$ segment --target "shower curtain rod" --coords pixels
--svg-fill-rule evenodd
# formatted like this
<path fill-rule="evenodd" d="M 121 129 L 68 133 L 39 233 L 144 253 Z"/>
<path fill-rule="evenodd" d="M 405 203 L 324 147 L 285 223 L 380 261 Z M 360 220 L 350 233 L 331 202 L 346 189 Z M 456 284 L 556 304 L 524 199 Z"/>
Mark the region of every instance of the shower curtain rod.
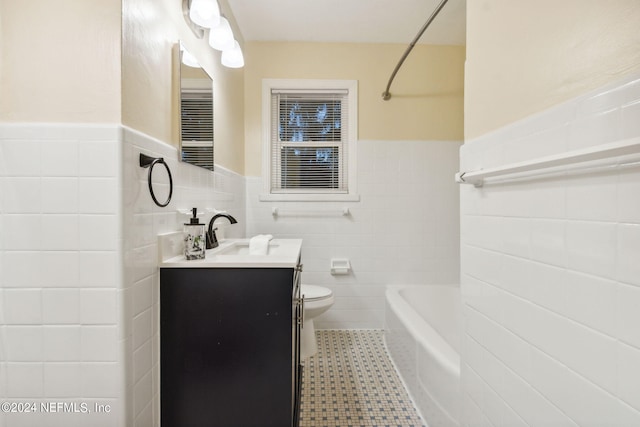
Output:
<path fill-rule="evenodd" d="M 438 14 L 447 2 L 449 0 L 442 0 L 440 4 L 436 8 L 432 14 L 419 31 L 415 38 L 411 42 L 396 66 L 391 75 L 385 90 L 382 94 L 383 100 L 389 100 L 391 97 L 390 88 L 393 81 L 397 73 L 407 57 L 412 50 L 415 45 L 428 27 Z"/>

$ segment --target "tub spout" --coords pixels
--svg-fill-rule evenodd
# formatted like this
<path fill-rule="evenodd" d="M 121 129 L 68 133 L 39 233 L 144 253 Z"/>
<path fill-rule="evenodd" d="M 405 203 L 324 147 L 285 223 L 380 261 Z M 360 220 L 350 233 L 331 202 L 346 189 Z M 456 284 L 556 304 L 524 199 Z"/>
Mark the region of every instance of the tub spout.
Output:
<path fill-rule="evenodd" d="M 206 235 L 206 249 L 210 249 L 215 248 L 219 245 L 215 231 L 218 229 L 214 228 L 214 224 L 215 220 L 221 217 L 227 218 L 231 224 L 237 223 L 237 220 L 232 216 L 228 214 L 222 213 L 218 213 L 212 217 L 209 223 L 208 227 L 208 231 Z"/>

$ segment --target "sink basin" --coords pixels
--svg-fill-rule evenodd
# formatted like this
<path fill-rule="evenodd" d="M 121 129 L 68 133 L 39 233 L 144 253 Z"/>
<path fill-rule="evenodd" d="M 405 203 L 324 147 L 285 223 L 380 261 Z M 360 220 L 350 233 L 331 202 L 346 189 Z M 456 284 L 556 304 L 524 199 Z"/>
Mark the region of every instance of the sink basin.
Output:
<path fill-rule="evenodd" d="M 254 254 L 250 254 L 248 242 L 236 242 L 229 246 L 223 248 L 215 252 L 215 256 L 223 256 L 227 255 L 238 256 L 238 255 L 245 256 L 257 256 Z M 264 255 L 273 255 L 278 253 L 279 248 L 279 244 L 270 243 L 268 247 L 267 253 Z"/>

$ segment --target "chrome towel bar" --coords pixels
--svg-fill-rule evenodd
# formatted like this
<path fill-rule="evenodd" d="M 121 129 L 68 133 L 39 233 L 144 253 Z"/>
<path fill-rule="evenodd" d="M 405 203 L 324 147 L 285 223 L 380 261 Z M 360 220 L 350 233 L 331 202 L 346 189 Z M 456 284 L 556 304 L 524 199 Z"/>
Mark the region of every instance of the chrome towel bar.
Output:
<path fill-rule="evenodd" d="M 318 216 L 325 215 L 344 216 L 348 216 L 352 213 L 350 211 L 347 207 L 340 209 L 328 209 L 302 210 L 286 209 L 282 210 L 276 207 L 272 207 L 272 216 L 277 217 L 282 215 L 301 216 Z"/>
<path fill-rule="evenodd" d="M 476 187 L 482 187 L 488 178 L 493 178 L 502 180 L 516 179 L 550 173 L 567 172 L 574 170 L 583 170 L 587 168 L 610 167 L 621 167 L 627 165 L 637 164 L 640 160 L 640 156 L 630 160 L 629 156 L 640 153 L 640 137 L 591 147 L 539 158 L 498 167 L 465 172 L 458 172 L 455 176 L 455 181 L 462 184 L 472 184 Z M 587 162 L 593 162 L 586 165 Z"/>

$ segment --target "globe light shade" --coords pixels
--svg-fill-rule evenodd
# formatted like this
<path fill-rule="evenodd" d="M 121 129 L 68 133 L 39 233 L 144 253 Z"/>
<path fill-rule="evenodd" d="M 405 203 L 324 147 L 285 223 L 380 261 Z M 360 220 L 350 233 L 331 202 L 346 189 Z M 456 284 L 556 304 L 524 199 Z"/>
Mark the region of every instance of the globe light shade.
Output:
<path fill-rule="evenodd" d="M 189 17 L 192 22 L 204 28 L 210 28 L 217 25 L 220 19 L 220 12 L 218 4 L 216 0 L 192 0 L 189 10 Z"/>
<path fill-rule="evenodd" d="M 232 48 L 223 51 L 221 57 L 221 63 L 225 66 L 231 68 L 242 68 L 244 65 L 244 60 L 242 51 L 238 42 L 234 40 L 234 44 Z"/>
<path fill-rule="evenodd" d="M 229 23 L 227 19 L 220 16 L 218 24 L 210 29 L 209 36 L 209 45 L 213 48 L 220 51 L 224 51 L 233 48 L 235 40 L 232 30 Z"/>

